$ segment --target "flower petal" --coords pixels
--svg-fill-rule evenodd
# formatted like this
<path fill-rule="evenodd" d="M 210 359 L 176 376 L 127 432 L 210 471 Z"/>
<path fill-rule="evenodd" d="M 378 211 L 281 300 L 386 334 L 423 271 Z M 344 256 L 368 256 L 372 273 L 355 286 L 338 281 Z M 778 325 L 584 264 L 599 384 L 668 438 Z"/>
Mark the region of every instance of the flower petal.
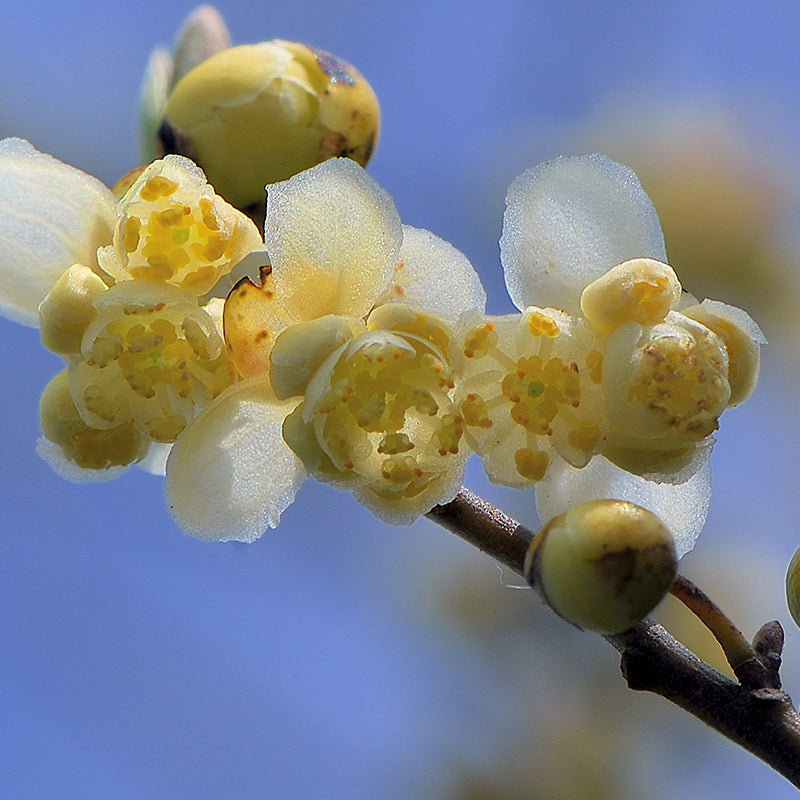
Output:
<path fill-rule="evenodd" d="M 134 465 L 147 474 L 149 474 L 160 477 L 164 477 L 166 472 L 166 463 L 173 444 L 158 443 L 152 442 L 145 457 Z"/>
<path fill-rule="evenodd" d="M 382 496 L 366 485 L 353 488 L 353 497 L 386 524 L 405 526 L 411 525 L 421 516 L 429 512 L 434 506 L 447 503 L 453 500 L 462 486 L 466 463 L 468 453 L 465 452 L 455 459 L 451 469 L 442 473 L 427 484 L 424 490 L 415 497 L 403 498 Z"/>
<path fill-rule="evenodd" d="M 528 305 L 549 306 L 577 314 L 582 289 L 616 265 L 634 258 L 649 258 L 666 262 L 663 237 L 655 209 L 633 172 L 603 155 L 593 154 L 579 157 L 562 157 L 536 166 L 517 178 L 509 189 L 500 247 L 508 291 L 515 305 L 522 310 Z"/>
<path fill-rule="evenodd" d="M 286 181 L 269 185 L 265 231 L 265 241 L 273 268 L 276 289 L 286 308 L 300 320 L 307 320 L 330 314 L 364 317 L 377 298 L 389 289 L 402 240 L 402 225 L 391 198 L 354 162 L 347 159 L 331 159 Z"/>
<path fill-rule="evenodd" d="M 266 527 L 276 527 L 282 513 L 291 503 L 306 474 L 299 460 L 283 441 L 282 432 L 283 421 L 296 405 L 296 401 L 282 402 L 275 400 L 264 378 L 239 382 L 223 394 L 187 427 L 173 447 L 167 462 L 165 486 L 169 511 L 184 532 L 208 541 L 254 541 L 262 535 Z"/>
<path fill-rule="evenodd" d="M 118 206 L 113 245 L 102 248 L 97 254 L 101 267 L 116 280 L 143 279 L 160 281 L 177 286 L 199 296 L 210 292 L 220 278 L 226 275 L 243 259 L 262 244 L 261 235 L 252 220 L 225 201 L 206 180 L 206 175 L 191 161 L 178 155 L 169 155 L 145 167 L 126 191 Z"/>
<path fill-rule="evenodd" d="M 173 84 L 195 67 L 214 54 L 231 46 L 231 38 L 224 20 L 217 10 L 208 4 L 198 7 L 187 16 L 178 34 L 174 57 L 174 69 Z"/>
<path fill-rule="evenodd" d="M 486 293 L 475 270 L 465 255 L 449 243 L 426 230 L 403 225 L 403 241 L 399 255 L 399 262 L 394 273 L 393 285 L 385 297 L 379 299 L 376 304 L 395 302 L 404 303 L 417 309 L 454 320 L 462 313 L 472 309 L 485 310 Z"/>
<path fill-rule="evenodd" d="M 536 487 L 536 505 L 540 520 L 544 523 L 561 514 L 571 507 L 584 501 L 608 498 L 628 501 L 645 508 L 656 514 L 673 534 L 679 559 L 692 549 L 704 526 L 708 510 L 711 486 L 710 447 L 703 451 L 697 471 L 683 484 L 656 483 L 631 474 L 617 467 L 601 456 L 595 456 L 585 468 L 577 469 L 562 461 L 553 463 L 545 480 Z"/>
<path fill-rule="evenodd" d="M 67 457 L 61 447 L 42 436 L 37 440 L 35 450 L 38 456 L 44 460 L 59 477 L 72 483 L 104 482 L 112 480 L 120 476 L 128 469 L 127 465 L 119 465 L 103 469 L 86 469 L 79 466 Z"/>
<path fill-rule="evenodd" d="M 755 388 L 758 378 L 760 366 L 760 347 L 768 342 L 755 321 L 742 309 L 717 301 L 705 299 L 702 303 L 685 308 L 683 312 L 686 316 L 699 322 L 711 330 L 723 340 L 728 356 L 728 379 L 731 390 L 728 407 L 737 405 L 745 400 Z"/>
<path fill-rule="evenodd" d="M 96 249 L 111 241 L 115 218 L 115 201 L 107 187 L 93 177 L 46 154 L 39 152 L 26 140 L 11 138 L 0 141 L 0 313 L 10 319 L 34 327 L 38 325 L 37 306 L 64 271 L 76 262 L 97 269 Z"/>

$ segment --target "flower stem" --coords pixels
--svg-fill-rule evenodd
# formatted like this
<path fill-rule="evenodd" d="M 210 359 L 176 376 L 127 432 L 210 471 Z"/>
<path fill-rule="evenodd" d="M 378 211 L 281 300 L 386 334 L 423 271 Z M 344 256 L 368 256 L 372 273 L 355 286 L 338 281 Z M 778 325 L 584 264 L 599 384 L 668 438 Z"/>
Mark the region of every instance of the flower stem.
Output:
<path fill-rule="evenodd" d="M 497 561 L 523 577 L 525 559 L 529 545 L 535 533 L 467 489 L 463 487 L 451 503 L 435 506 L 426 516 L 449 531 L 457 535 Z"/>
<path fill-rule="evenodd" d="M 780 682 L 776 685 L 758 651 L 746 639 L 742 633 L 721 609 L 698 587 L 690 579 L 678 574 L 669 592 L 678 599 L 708 628 L 720 645 L 734 673 L 743 685 L 750 689 L 767 688 L 780 688 Z"/>

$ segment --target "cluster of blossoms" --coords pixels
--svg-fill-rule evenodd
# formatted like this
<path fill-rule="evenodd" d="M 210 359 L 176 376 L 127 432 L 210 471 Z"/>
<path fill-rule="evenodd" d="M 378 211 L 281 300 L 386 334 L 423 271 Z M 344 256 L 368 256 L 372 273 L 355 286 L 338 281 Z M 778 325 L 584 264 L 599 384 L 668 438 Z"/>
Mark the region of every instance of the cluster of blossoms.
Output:
<path fill-rule="evenodd" d="M 222 300 L 206 297 L 223 277 L 262 241 L 252 221 L 216 195 L 194 163 L 175 155 L 153 163 L 134 177 L 120 199 L 89 176 L 39 152 L 22 140 L 9 139 L 0 143 L 0 173 L 3 177 L 2 204 L 5 232 L 3 246 L 3 303 L 6 316 L 39 325 L 44 345 L 64 358 L 67 367 L 48 384 L 40 402 L 40 421 L 44 436 L 39 451 L 57 471 L 72 479 L 112 477 L 129 464 L 149 460 L 158 468 L 160 445 L 171 445 L 201 409 L 237 379 L 221 333 Z"/>
<path fill-rule="evenodd" d="M 485 293 L 466 256 L 429 232 L 402 225 L 390 197 L 351 159 L 332 159 L 269 187 L 263 238 L 250 220 L 217 195 L 196 166 L 179 156 L 166 156 L 130 179 L 118 199 L 92 178 L 14 139 L 0 143 L 1 305 L 4 315 L 40 327 L 43 342 L 68 364 L 41 396 L 42 453 L 58 471 L 72 478 L 110 478 L 132 463 L 165 468 L 168 506 L 182 529 L 201 538 L 252 540 L 278 521 L 307 474 L 348 491 L 387 523 L 406 524 L 457 494 L 469 454 L 478 454 L 491 481 L 517 487 L 536 486 L 540 515 L 551 519 L 581 500 L 614 496 L 656 510 L 676 535 L 679 554 L 691 548 L 704 520 L 712 437 L 722 411 L 746 398 L 756 382 L 761 331 L 744 312 L 718 302 L 699 302 L 683 291 L 667 260 L 656 212 L 632 172 L 600 155 L 558 159 L 525 172 L 510 188 L 500 248 L 506 283 L 519 313 L 498 317 L 484 314 Z"/>

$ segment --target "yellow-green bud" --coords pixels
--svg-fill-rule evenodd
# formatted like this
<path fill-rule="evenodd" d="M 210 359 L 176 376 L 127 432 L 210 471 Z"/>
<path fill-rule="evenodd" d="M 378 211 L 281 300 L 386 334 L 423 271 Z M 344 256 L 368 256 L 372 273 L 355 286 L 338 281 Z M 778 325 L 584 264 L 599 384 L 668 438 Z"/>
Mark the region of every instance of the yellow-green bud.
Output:
<path fill-rule="evenodd" d="M 800 627 L 800 547 L 794 554 L 789 564 L 786 576 L 786 596 L 788 609 L 795 623 Z"/>
<path fill-rule="evenodd" d="M 677 569 L 677 560 L 673 538 L 662 522 L 652 512 L 627 502 L 612 500 L 597 500 L 580 504 L 546 524 L 531 543 L 526 559 L 525 573 L 529 583 L 558 615 L 578 627 L 605 634 L 614 634 L 626 630 L 644 618 L 662 599 L 674 581 Z"/>
<path fill-rule="evenodd" d="M 349 65 L 328 54 L 297 43 L 275 40 L 258 44 L 238 46 L 218 52 L 190 71 L 175 85 L 167 101 L 165 117 L 157 135 L 162 153 L 177 153 L 190 157 L 203 169 L 214 189 L 234 205 L 243 209 L 256 203 L 264 204 L 264 185 L 286 179 L 331 157 L 346 156 L 365 166 L 373 150 L 378 133 L 379 113 L 377 100 L 369 84 Z"/>

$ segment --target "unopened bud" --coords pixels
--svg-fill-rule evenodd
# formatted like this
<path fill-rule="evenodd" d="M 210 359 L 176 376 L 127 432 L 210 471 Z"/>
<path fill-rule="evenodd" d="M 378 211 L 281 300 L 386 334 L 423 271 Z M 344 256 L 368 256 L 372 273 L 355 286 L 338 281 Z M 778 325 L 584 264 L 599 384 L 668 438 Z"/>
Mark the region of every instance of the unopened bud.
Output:
<path fill-rule="evenodd" d="M 586 317 L 601 335 L 608 335 L 621 325 L 631 321 L 641 325 L 656 324 L 664 320 L 670 310 L 681 297 L 681 286 L 673 269 L 667 264 L 650 259 L 637 258 L 618 265 L 586 287 L 581 295 L 581 309 Z"/>
<path fill-rule="evenodd" d="M 208 58 L 185 75 L 172 89 L 158 135 L 161 152 L 189 156 L 203 169 L 216 190 L 232 204 L 243 209 L 257 203 L 264 204 L 264 185 L 284 180 L 331 157 L 346 156 L 365 166 L 373 150 L 378 131 L 379 113 L 377 100 L 367 81 L 349 65 L 328 54 L 297 43 L 277 40 L 229 48 Z"/>
<path fill-rule="evenodd" d="M 795 623 L 800 627 L 800 548 L 798 548 L 790 561 L 786 576 L 786 596 L 788 609 Z"/>
<path fill-rule="evenodd" d="M 577 627 L 605 634 L 614 634 L 626 630 L 644 618 L 663 598 L 674 581 L 677 568 L 677 559 L 672 536 L 662 522 L 650 511 L 627 502 L 612 500 L 597 500 L 580 504 L 546 524 L 533 540 L 526 558 L 525 573 L 529 583 L 538 591 L 544 602 L 560 616 Z"/>

